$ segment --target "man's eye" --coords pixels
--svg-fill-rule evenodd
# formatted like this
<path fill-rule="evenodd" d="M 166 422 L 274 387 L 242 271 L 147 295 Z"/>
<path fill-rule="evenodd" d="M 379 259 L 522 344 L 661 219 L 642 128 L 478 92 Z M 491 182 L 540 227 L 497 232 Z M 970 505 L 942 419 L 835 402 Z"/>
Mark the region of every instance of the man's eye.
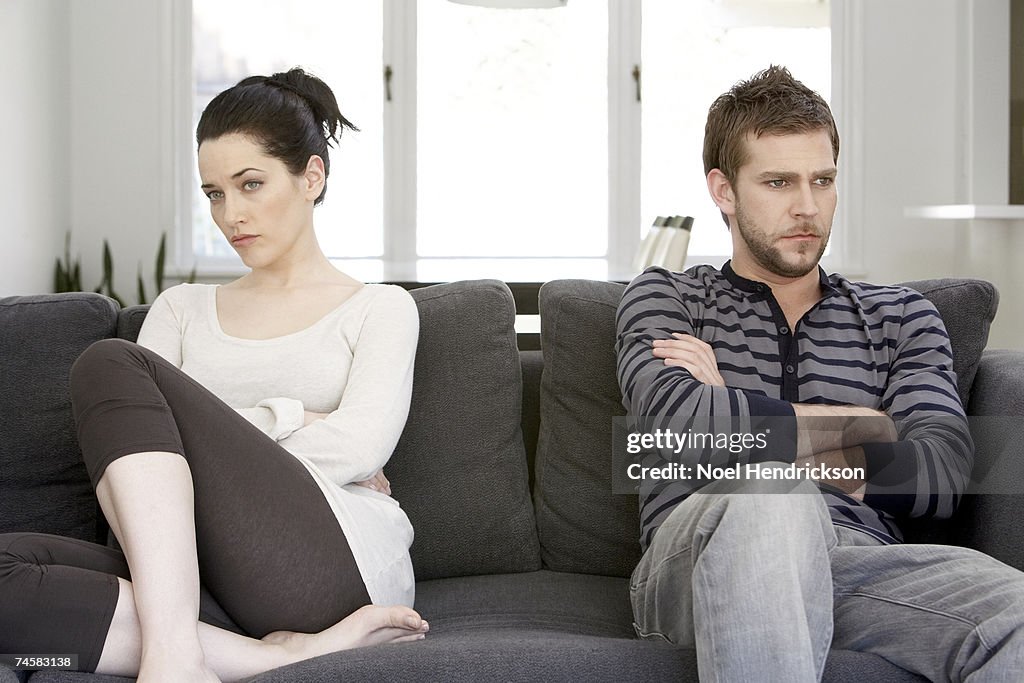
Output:
<path fill-rule="evenodd" d="M 243 183 L 243 188 L 247 190 L 256 190 L 262 185 L 262 181 L 251 180 Z"/>
<path fill-rule="evenodd" d="M 828 187 L 834 183 L 834 178 L 820 178 L 815 182 L 819 185 L 823 187 Z"/>
<path fill-rule="evenodd" d="M 775 179 L 767 181 L 767 186 L 774 188 L 781 188 L 785 186 L 785 181 L 781 179 Z"/>

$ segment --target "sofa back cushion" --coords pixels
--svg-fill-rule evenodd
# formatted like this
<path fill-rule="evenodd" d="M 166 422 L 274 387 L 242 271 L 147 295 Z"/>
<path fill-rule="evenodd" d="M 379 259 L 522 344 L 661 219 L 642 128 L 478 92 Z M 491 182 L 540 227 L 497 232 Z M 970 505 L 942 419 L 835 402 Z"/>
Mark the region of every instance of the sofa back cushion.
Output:
<path fill-rule="evenodd" d="M 620 284 L 583 280 L 559 280 L 546 283 L 540 290 L 541 344 L 544 361 L 540 399 L 541 422 L 535 464 L 534 496 L 543 564 L 552 570 L 628 577 L 640 557 L 637 496 L 612 493 L 612 418 L 625 414 L 616 377 L 615 312 L 625 286 Z"/>
<path fill-rule="evenodd" d="M 639 557 L 638 502 L 635 495 L 612 494 L 612 420 L 624 413 L 616 377 L 615 334 L 614 315 L 625 285 L 582 280 L 562 280 L 546 283 L 540 291 L 541 335 L 544 360 L 540 402 L 541 424 L 536 457 L 534 493 L 542 558 L 545 566 L 555 570 L 629 576 Z M 960 394 L 966 403 L 999 298 L 992 284 L 980 280 L 946 279 L 906 283 L 935 304 L 950 334 Z"/>
<path fill-rule="evenodd" d="M 522 379 L 514 328 L 515 306 L 506 284 L 493 280 L 441 284 L 411 291 L 420 313 L 420 333 L 415 364 L 412 402 L 406 427 L 385 472 L 392 485 L 392 492 L 412 521 L 415 537 L 411 552 L 417 580 L 465 575 L 530 571 L 540 568 L 538 540 L 527 480 L 527 466 L 520 423 Z M 118 335 L 135 341 L 148 307 L 132 307 L 121 312 Z"/>
<path fill-rule="evenodd" d="M 953 368 L 957 375 L 959 395 L 964 406 L 969 404 L 970 393 L 998 306 L 999 299 L 998 292 L 992 284 L 983 280 L 946 278 L 907 282 L 903 284 L 921 293 L 936 306 L 950 337 L 953 354 Z"/>
<path fill-rule="evenodd" d="M 118 306 L 113 300 L 92 292 L 0 298 L 0 474 L 0 532 L 33 531 L 58 534 L 90 541 L 98 541 L 97 504 L 78 446 L 70 404 L 68 381 L 71 365 L 92 342 L 115 335 Z"/>
<path fill-rule="evenodd" d="M 515 304 L 507 285 L 494 279 L 436 285 L 411 291 L 420 313 L 420 335 L 415 364 L 412 404 L 405 429 L 385 472 L 391 481 L 393 494 L 406 510 L 415 531 L 412 558 L 418 580 L 466 575 L 531 571 L 540 568 L 539 544 L 528 484 L 527 464 L 520 425 L 522 378 L 514 327 Z"/>

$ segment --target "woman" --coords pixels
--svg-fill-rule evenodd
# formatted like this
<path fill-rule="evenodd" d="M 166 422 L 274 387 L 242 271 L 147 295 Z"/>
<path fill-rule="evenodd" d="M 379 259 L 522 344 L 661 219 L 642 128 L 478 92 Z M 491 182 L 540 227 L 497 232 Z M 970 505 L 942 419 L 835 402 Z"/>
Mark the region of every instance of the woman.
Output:
<path fill-rule="evenodd" d="M 329 169 L 328 145 L 348 126 L 328 86 L 300 70 L 247 79 L 216 97 L 204 111 L 197 130 L 199 171 L 215 222 L 251 272 L 226 286 L 182 285 L 167 290 L 153 303 L 136 345 L 109 339 L 90 346 L 72 368 L 71 393 L 79 440 L 101 507 L 125 553 L 78 541 L 34 534 L 0 536 L 0 652 L 76 652 L 83 670 L 137 676 L 140 681 L 234 680 L 302 659 L 350 647 L 423 638 L 428 626 L 412 608 L 414 581 L 408 551 L 413 533 L 381 470 L 396 445 L 408 413 L 419 317 L 411 297 L 398 287 L 363 284 L 335 269 L 319 249 L 313 228 L 313 208 L 323 200 Z"/>

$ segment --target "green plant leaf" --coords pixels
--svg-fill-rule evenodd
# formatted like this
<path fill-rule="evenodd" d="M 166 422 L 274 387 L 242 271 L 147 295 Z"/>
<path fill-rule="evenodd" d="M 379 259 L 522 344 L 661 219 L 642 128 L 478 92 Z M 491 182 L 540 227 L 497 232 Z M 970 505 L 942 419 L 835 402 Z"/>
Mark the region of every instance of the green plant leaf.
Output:
<path fill-rule="evenodd" d="M 104 280 L 112 289 L 113 277 L 113 268 L 112 257 L 108 242 L 104 238 L 103 245 L 103 266 Z"/>
<path fill-rule="evenodd" d="M 161 236 L 157 254 L 155 270 L 155 281 L 157 295 L 163 290 L 164 277 L 166 258 L 166 231 L 164 231 Z"/>
<path fill-rule="evenodd" d="M 59 293 L 67 291 L 67 279 L 59 257 L 56 261 L 54 275 L 54 292 Z"/>
<path fill-rule="evenodd" d="M 142 273 L 141 262 L 138 267 L 137 280 L 137 293 L 138 303 L 141 305 L 147 304 L 147 300 Z"/>

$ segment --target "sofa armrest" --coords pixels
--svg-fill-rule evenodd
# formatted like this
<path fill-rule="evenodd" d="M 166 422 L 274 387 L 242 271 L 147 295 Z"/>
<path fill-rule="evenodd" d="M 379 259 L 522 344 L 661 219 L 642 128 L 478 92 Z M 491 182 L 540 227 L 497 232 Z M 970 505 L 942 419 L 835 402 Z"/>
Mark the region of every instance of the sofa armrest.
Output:
<path fill-rule="evenodd" d="M 27 680 L 27 672 L 17 672 L 5 666 L 0 665 L 0 683 L 20 683 Z"/>
<path fill-rule="evenodd" d="M 978 492 L 965 497 L 956 518 L 956 542 L 982 551 L 1024 571 L 1024 532 L 1019 523 L 1024 516 L 1024 351 L 992 350 L 983 354 L 971 392 L 968 413 L 975 445 L 975 472 L 972 478 L 977 484 Z"/>

